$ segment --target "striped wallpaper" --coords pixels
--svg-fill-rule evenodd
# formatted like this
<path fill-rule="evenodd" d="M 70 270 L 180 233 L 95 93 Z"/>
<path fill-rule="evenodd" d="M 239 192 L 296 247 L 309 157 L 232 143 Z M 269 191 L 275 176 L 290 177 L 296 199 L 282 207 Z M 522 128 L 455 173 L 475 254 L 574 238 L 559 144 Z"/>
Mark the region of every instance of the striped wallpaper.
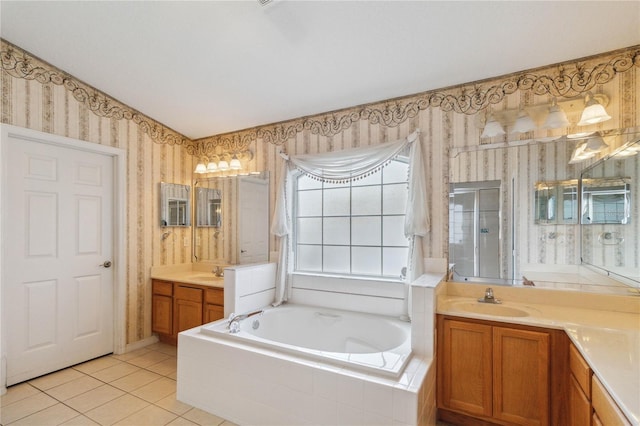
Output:
<path fill-rule="evenodd" d="M 196 157 L 189 155 L 206 144 L 223 149 L 233 139 L 250 148 L 255 155 L 247 165 L 248 171 L 270 171 L 272 210 L 282 161 L 278 153 L 283 150 L 290 154 L 317 153 L 377 144 L 402 138 L 420 127 L 427 189 L 430 199 L 431 231 L 424 241 L 424 257 L 448 257 L 448 182 L 500 179 L 506 185 L 515 179 L 517 193 L 503 192 L 503 208 L 510 205 L 512 195 L 516 197 L 518 256 L 521 263 L 574 264 L 578 261 L 577 227 L 573 225 L 542 226 L 532 225 L 532 190 L 534 181 L 575 177 L 583 165 L 566 167 L 573 146 L 568 143 L 549 144 L 463 152 L 455 150 L 475 149 L 486 142 L 501 142 L 507 139 L 480 140 L 480 123 L 487 110 L 517 109 L 521 105 L 549 104 L 553 94 L 570 98 L 588 90 L 606 94 L 612 101 L 606 108 L 613 119 L 596 127 L 603 129 L 640 126 L 640 46 L 525 72 L 330 113 L 192 141 L 67 74 L 2 40 L 1 45 L 2 69 L 0 73 L 2 98 L 0 120 L 5 123 L 124 149 L 127 153 L 127 215 L 129 219 L 126 244 L 128 257 L 127 342 L 132 343 L 150 336 L 151 294 L 149 272 L 151 266 L 190 262 L 192 228 L 174 228 L 168 239 L 161 241 L 162 230 L 158 225 L 160 181 L 193 185 Z M 236 251 L 232 241 L 227 241 L 207 255 L 216 258 L 218 252 L 228 258 Z M 584 79 L 565 90 L 563 76 L 580 76 Z M 540 130 L 523 135 L 522 139 L 547 136 L 547 131 Z M 563 243 L 545 238 L 552 230 L 564 236 Z M 510 218 L 505 214 L 503 224 L 507 230 Z M 272 237 L 271 247 L 277 247 Z"/>

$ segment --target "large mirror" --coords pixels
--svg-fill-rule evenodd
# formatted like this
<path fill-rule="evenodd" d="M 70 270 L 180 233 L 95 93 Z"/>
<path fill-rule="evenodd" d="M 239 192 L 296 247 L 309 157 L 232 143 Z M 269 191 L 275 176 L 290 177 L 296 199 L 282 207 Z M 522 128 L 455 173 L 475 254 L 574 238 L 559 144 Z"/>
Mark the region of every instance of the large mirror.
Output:
<path fill-rule="evenodd" d="M 195 222 L 193 248 L 193 259 L 198 262 L 206 261 L 224 265 L 264 262 L 269 260 L 269 216 L 270 212 L 269 199 L 269 172 L 262 172 L 248 175 L 198 178 L 194 183 Z"/>
<path fill-rule="evenodd" d="M 608 279 L 583 265 L 624 264 L 626 270 L 634 260 L 636 267 L 624 273 L 638 276 L 640 222 L 639 213 L 638 155 L 631 155 L 633 148 L 602 162 L 604 169 L 594 168 L 585 178 L 585 198 L 591 201 L 583 207 L 579 182 L 581 175 L 595 160 L 570 163 L 574 151 L 584 140 L 563 137 L 549 142 L 532 140 L 501 144 L 453 147 L 449 159 L 450 205 L 449 218 L 449 260 L 453 265 L 453 279 L 457 281 L 482 282 L 510 285 L 519 285 L 532 282 L 537 287 L 560 287 L 591 291 L 627 292 L 626 281 Z M 472 201 L 469 191 L 493 182 L 499 182 L 499 195 L 491 202 L 500 221 L 497 233 L 489 226 L 483 226 L 478 218 L 486 214 L 479 209 L 479 201 Z M 602 133 L 609 152 L 615 152 L 631 139 L 637 151 L 640 132 L 636 128 Z M 616 214 L 606 213 L 617 223 L 599 224 L 593 222 L 601 220 L 595 213 L 606 204 L 608 209 L 615 206 Z M 581 248 L 583 238 L 600 250 Z M 483 251 L 483 240 L 491 244 L 490 253 Z M 592 217 L 592 224 L 579 225 L 587 217 Z M 599 179 L 598 183 L 588 184 L 586 178 Z M 630 248 L 620 252 L 621 244 Z M 491 264 L 491 268 L 483 267 L 483 262 Z M 471 206 L 478 206 L 473 213 Z"/>
<path fill-rule="evenodd" d="M 580 179 L 582 191 L 581 212 L 581 257 L 583 264 L 590 266 L 633 286 L 640 287 L 640 227 L 639 223 L 640 203 L 639 177 L 640 171 L 640 139 L 632 140 L 610 155 L 604 158 L 583 171 Z"/>
<path fill-rule="evenodd" d="M 190 185 L 185 185 L 160 182 L 160 226 L 165 227 L 185 227 L 190 226 L 191 210 L 191 202 Z"/>

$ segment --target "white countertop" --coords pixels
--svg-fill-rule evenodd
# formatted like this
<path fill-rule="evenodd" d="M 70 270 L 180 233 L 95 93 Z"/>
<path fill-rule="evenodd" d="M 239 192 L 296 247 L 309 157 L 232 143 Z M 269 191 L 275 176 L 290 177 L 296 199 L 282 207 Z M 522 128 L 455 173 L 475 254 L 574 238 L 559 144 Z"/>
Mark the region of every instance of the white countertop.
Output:
<path fill-rule="evenodd" d="M 523 310 L 529 315 L 520 317 L 489 315 L 465 310 L 465 304 L 477 303 L 476 298 L 460 296 L 443 295 L 438 298 L 436 313 L 503 322 L 550 328 L 563 329 L 591 367 L 594 373 L 600 380 L 633 425 L 640 425 L 640 315 L 636 312 L 621 312 L 537 303 L 511 302 L 504 300 L 500 306 Z"/>

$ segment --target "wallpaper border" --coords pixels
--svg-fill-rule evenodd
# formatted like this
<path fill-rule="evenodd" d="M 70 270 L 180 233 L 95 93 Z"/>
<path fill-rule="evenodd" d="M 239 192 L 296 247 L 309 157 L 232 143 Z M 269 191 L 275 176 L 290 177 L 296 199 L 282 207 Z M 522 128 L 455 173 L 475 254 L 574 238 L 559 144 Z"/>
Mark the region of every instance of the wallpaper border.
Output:
<path fill-rule="evenodd" d="M 198 139 L 193 142 L 199 146 L 198 153 L 207 153 L 220 146 L 226 150 L 242 150 L 258 139 L 274 145 L 282 145 L 299 133 L 307 130 L 312 134 L 330 137 L 350 128 L 354 124 L 362 120 L 388 127 L 395 127 L 416 116 L 420 111 L 438 107 L 444 111 L 470 115 L 478 113 L 492 105 L 500 103 L 505 97 L 519 90 L 539 95 L 547 94 L 560 98 L 574 97 L 592 90 L 597 85 L 607 83 L 621 73 L 627 72 L 635 66 L 640 67 L 640 44 L 623 49 L 507 75 L 383 101 L 252 128 Z"/>
<path fill-rule="evenodd" d="M 334 136 L 362 120 L 388 127 L 396 127 L 429 108 L 440 108 L 444 111 L 472 115 L 500 102 L 507 96 L 519 90 L 539 95 L 549 95 L 561 98 L 574 97 L 592 90 L 596 85 L 607 83 L 621 73 L 627 72 L 635 66 L 640 67 L 640 45 L 570 61 L 480 81 L 420 93 L 344 109 L 228 133 L 192 140 L 34 56 L 1 38 L 0 62 L 3 70 L 13 77 L 28 80 L 35 80 L 44 85 L 50 83 L 62 86 L 97 116 L 132 121 L 156 143 L 172 145 L 184 145 L 189 155 L 208 155 L 219 147 L 228 152 L 240 152 L 259 139 L 272 145 L 282 145 L 302 132 L 328 137 Z"/>
<path fill-rule="evenodd" d="M 89 85 L 48 63 L 34 56 L 10 42 L 0 38 L 0 61 L 2 69 L 15 78 L 37 81 L 43 85 L 52 84 L 64 87 L 79 102 L 83 104 L 94 114 L 99 117 L 104 117 L 119 120 L 128 120 L 138 125 L 142 131 L 150 137 L 155 143 L 173 145 L 188 145 L 193 142 L 188 138 L 132 108 L 118 101 L 112 97 Z"/>

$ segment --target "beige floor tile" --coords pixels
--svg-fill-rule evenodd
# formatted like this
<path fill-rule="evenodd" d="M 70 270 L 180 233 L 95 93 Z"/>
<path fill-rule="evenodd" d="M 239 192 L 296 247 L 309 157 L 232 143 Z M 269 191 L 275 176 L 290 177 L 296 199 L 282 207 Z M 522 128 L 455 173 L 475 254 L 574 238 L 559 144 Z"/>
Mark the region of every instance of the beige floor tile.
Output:
<path fill-rule="evenodd" d="M 168 426 L 198 426 L 197 424 L 186 419 L 182 417 L 179 417 L 166 425 Z"/>
<path fill-rule="evenodd" d="M 7 405 L 0 410 L 0 424 L 6 425 L 35 413 L 58 403 L 58 401 L 43 393 L 38 393 L 36 394 Z"/>
<path fill-rule="evenodd" d="M 222 424 L 225 420 L 219 417 L 212 414 L 206 412 L 197 408 L 194 408 L 181 416 L 199 425 L 204 426 L 218 426 Z"/>
<path fill-rule="evenodd" d="M 169 395 L 176 393 L 176 381 L 163 377 L 131 392 L 131 394 L 145 400 L 146 401 L 154 403 Z"/>
<path fill-rule="evenodd" d="M 152 372 L 143 369 L 139 369 L 139 370 L 131 374 L 125 376 L 121 378 L 110 383 L 111 385 L 127 392 L 130 392 L 134 390 L 144 386 L 161 378 L 162 376 Z"/>
<path fill-rule="evenodd" d="M 98 425 L 99 426 L 100 425 L 89 418 L 83 415 L 82 415 L 75 417 L 66 422 L 63 423 L 59 426 L 94 426 Z"/>
<path fill-rule="evenodd" d="M 158 363 L 144 367 L 148 370 L 164 376 L 175 373 L 177 370 L 177 360 L 174 356 Z"/>
<path fill-rule="evenodd" d="M 98 423 L 102 425 L 111 425 L 149 406 L 150 404 L 140 399 L 129 394 L 124 395 L 85 413 L 85 415 Z"/>
<path fill-rule="evenodd" d="M 78 416 L 80 414 L 72 409 L 61 403 L 56 404 L 38 412 L 23 418 L 11 424 L 11 426 L 44 426 L 48 425 L 55 426 L 65 422 Z"/>
<path fill-rule="evenodd" d="M 65 401 L 65 404 L 82 413 L 86 413 L 88 411 L 111 401 L 125 394 L 124 392 L 109 385 L 104 385 Z"/>
<path fill-rule="evenodd" d="M 41 390 L 46 390 L 55 387 L 73 380 L 84 376 L 84 374 L 71 368 L 61 370 L 29 381 L 28 383 L 37 388 Z"/>
<path fill-rule="evenodd" d="M 160 407 L 177 414 L 181 415 L 193 408 L 192 406 L 181 402 L 176 399 L 176 395 L 177 394 L 173 393 L 158 401 L 154 404 Z"/>
<path fill-rule="evenodd" d="M 134 426 L 149 425 L 147 426 L 156 425 L 165 425 L 178 417 L 175 414 L 158 407 L 152 405 L 147 407 L 116 423 L 119 426 Z"/>
<path fill-rule="evenodd" d="M 7 394 L 0 396 L 0 407 L 10 404 L 35 394 L 40 393 L 40 391 L 27 383 L 22 383 L 17 385 L 11 386 L 7 389 Z"/>
<path fill-rule="evenodd" d="M 128 363 L 135 365 L 139 367 L 146 367 L 157 363 L 167 359 L 171 357 L 170 355 L 155 351 L 151 351 L 138 357 L 127 360 Z"/>
<path fill-rule="evenodd" d="M 46 393 L 59 401 L 64 401 L 71 398 L 89 391 L 103 385 L 103 382 L 89 376 L 84 376 L 66 383 L 47 390 Z"/>
<path fill-rule="evenodd" d="M 146 353 L 150 352 L 150 350 L 145 347 L 146 348 L 141 348 L 134 351 L 116 355 L 116 354 L 111 355 L 111 357 L 121 361 L 127 361 L 130 359 L 138 357 Z"/>
<path fill-rule="evenodd" d="M 106 368 L 90 374 L 93 377 L 104 382 L 109 383 L 118 379 L 136 372 L 141 369 L 128 363 L 124 362 L 123 363 Z"/>
<path fill-rule="evenodd" d="M 177 356 L 177 346 L 170 345 L 163 343 L 159 342 L 155 344 L 148 347 L 149 348 L 169 355 L 176 356 Z"/>
<path fill-rule="evenodd" d="M 100 358 L 99 358 L 77 365 L 73 367 L 74 369 L 87 374 L 93 373 L 100 370 L 119 364 L 123 362 L 110 356 L 105 356 Z"/>

